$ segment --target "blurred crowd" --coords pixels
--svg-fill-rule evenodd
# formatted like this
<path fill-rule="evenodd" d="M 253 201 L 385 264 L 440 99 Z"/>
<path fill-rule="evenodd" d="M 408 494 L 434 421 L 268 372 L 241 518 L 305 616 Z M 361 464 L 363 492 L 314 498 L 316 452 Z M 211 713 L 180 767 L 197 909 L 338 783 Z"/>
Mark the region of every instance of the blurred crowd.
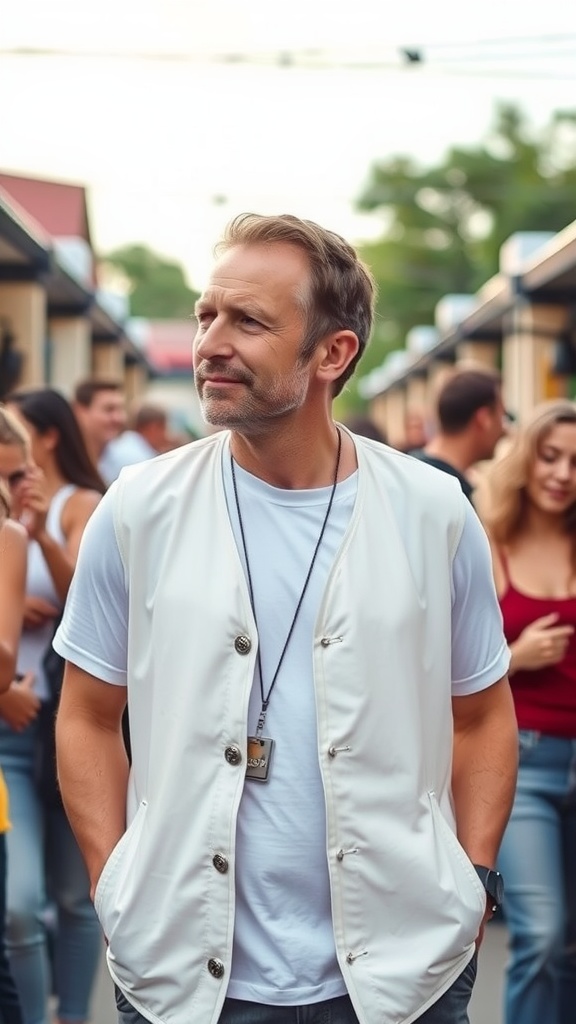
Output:
<path fill-rule="evenodd" d="M 7 924 L 0 946 L 0 1019 L 6 1024 L 40 1024 L 47 1019 L 47 997 L 53 995 L 58 1020 L 80 1022 L 88 1019 L 90 998 L 101 953 L 102 937 L 90 898 L 86 871 L 59 796 L 55 774 L 54 721 L 63 667 L 50 646 L 69 588 L 84 527 L 106 489 L 125 465 L 151 458 L 182 443 L 182 438 L 171 434 L 168 412 L 158 404 L 143 401 L 127 410 L 122 387 L 116 380 L 88 380 L 78 383 L 72 403 L 55 389 L 45 387 L 16 390 L 0 408 L 0 559 L 0 763 L 3 774 L 0 786 L 0 924 Z"/>
<path fill-rule="evenodd" d="M 90 899 L 86 872 L 59 797 L 54 768 L 53 727 L 62 669 L 50 646 L 73 575 L 82 533 L 102 494 L 125 466 L 171 450 L 186 440 L 171 434 L 169 416 L 160 405 L 144 401 L 127 410 L 121 384 L 113 380 L 92 379 L 79 382 L 71 402 L 51 387 L 16 390 L 0 407 L 0 789 L 0 930 L 0 1000 L 0 1019 L 9 1024 L 45 1024 L 51 997 L 57 1021 L 86 1022 L 103 940 Z M 515 807 L 502 845 L 500 866 L 506 881 L 504 908 L 511 949 L 506 982 L 506 1024 L 535 1024 L 554 1019 L 566 1024 L 576 1004 L 576 524 L 576 403 L 556 399 L 535 409 L 527 422 L 517 424 L 504 407 L 500 374 L 480 367 L 455 368 L 443 381 L 432 409 L 409 409 L 401 446 L 406 454 L 454 477 L 481 517 L 492 554 L 495 584 L 511 654 L 511 679 L 520 733 L 520 768 Z M 380 427 L 364 416 L 347 421 L 348 429 L 386 444 Z"/>

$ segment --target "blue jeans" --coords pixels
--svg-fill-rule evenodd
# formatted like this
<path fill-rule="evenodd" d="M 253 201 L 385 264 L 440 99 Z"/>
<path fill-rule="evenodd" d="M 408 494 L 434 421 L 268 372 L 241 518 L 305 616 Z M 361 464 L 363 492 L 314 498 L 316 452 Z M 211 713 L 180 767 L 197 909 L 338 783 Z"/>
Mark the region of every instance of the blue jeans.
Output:
<path fill-rule="evenodd" d="M 511 953 L 505 988 L 505 1024 L 574 1024 L 576 1009 L 576 741 L 550 737 L 531 731 L 520 731 L 520 766 L 515 803 L 500 851 L 499 866 L 505 881 L 504 912 L 510 935 Z"/>
<path fill-rule="evenodd" d="M 25 1024 L 46 1024 L 48 1017 L 47 997 L 52 988 L 58 1000 L 59 1020 L 82 1021 L 88 1018 L 89 1001 L 102 949 L 102 933 L 89 896 L 89 882 L 80 852 L 62 808 L 45 806 L 38 797 L 35 780 L 36 734 L 35 722 L 22 733 L 13 732 L 5 723 L 0 723 L 0 760 L 9 790 L 12 828 L 7 834 L 8 871 L 7 876 L 7 925 L 6 938 L 11 968 L 18 992 Z M 48 937 L 53 934 L 53 958 L 49 957 Z M 50 908 L 56 913 L 50 927 Z"/>
<path fill-rule="evenodd" d="M 349 997 L 346 995 L 317 1003 L 300 1006 L 273 1006 L 234 999 L 226 999 L 218 1024 L 359 1024 Z M 418 1019 L 423 1024 L 469 1024 L 468 1009 L 476 975 L 476 955 L 448 991 Z M 132 1006 L 121 992 L 116 988 L 115 993 L 118 1012 L 118 1024 L 147 1024 L 146 1019 Z"/>
<path fill-rule="evenodd" d="M 6 839 L 5 834 L 0 834 L 0 1023 L 5 1024 L 22 1024 L 22 1017 L 18 995 L 9 964 L 5 946 L 5 901 L 6 879 Z"/>

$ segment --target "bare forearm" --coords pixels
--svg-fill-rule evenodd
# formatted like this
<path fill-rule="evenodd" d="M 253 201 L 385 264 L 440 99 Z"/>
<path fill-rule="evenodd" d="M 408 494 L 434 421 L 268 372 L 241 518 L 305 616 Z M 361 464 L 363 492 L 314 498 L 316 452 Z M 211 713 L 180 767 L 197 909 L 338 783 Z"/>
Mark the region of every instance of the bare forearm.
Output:
<path fill-rule="evenodd" d="M 104 727 L 84 711 L 64 706 L 59 713 L 56 726 L 58 777 L 66 811 L 87 865 L 93 892 L 105 862 L 126 828 L 126 798 L 129 766 L 120 728 Z"/>
<path fill-rule="evenodd" d="M 516 720 L 507 685 L 485 712 L 455 721 L 452 786 L 458 838 L 472 862 L 490 867 L 495 865 L 500 844 L 513 803 L 516 781 L 518 746 Z"/>
<path fill-rule="evenodd" d="M 20 525 L 12 521 L 7 521 L 0 528 L 0 562 L 1 566 L 0 581 L 0 691 L 5 691 L 10 685 L 14 676 L 23 617 L 27 556 L 27 535 Z"/>
<path fill-rule="evenodd" d="M 14 676 L 15 668 L 15 658 L 14 651 L 11 646 L 0 640 L 0 693 L 5 692 L 10 685 Z"/>

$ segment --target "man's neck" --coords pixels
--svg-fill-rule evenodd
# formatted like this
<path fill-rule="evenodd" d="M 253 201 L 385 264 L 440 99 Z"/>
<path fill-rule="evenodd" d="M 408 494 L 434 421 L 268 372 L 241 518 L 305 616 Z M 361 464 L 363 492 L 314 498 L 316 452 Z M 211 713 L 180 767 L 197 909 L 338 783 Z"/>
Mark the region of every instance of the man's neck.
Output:
<path fill-rule="evenodd" d="M 273 486 L 285 489 L 301 490 L 328 486 L 333 483 L 338 449 L 338 435 L 336 425 L 331 421 L 325 429 L 305 436 L 278 431 L 266 437 L 232 433 L 231 452 L 236 462 L 244 469 Z M 346 432 L 340 428 L 342 443 L 338 479 L 342 480 L 355 471 L 357 464 L 354 444 Z"/>
<path fill-rule="evenodd" d="M 468 439 L 462 436 L 439 435 L 429 441 L 424 448 L 425 455 L 444 461 L 458 471 L 463 474 L 477 461 L 470 449 L 470 445 Z"/>
<path fill-rule="evenodd" d="M 106 445 L 100 445 L 90 438 L 85 434 L 84 436 L 86 448 L 93 464 L 97 466 L 104 452 Z"/>

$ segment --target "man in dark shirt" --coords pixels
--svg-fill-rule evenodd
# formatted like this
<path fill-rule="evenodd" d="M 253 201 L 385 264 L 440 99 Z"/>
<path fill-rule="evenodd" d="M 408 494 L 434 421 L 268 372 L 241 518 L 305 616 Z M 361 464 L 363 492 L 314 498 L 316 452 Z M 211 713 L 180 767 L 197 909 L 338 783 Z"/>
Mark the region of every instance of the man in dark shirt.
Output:
<path fill-rule="evenodd" d="M 473 487 L 467 476 L 467 471 L 478 462 L 492 457 L 497 443 L 506 431 L 506 416 L 502 396 L 500 374 L 495 370 L 483 367 L 471 368 L 455 368 L 438 391 L 436 407 L 437 432 L 424 448 L 412 450 L 410 454 L 457 478 L 467 499 L 472 500 Z"/>

